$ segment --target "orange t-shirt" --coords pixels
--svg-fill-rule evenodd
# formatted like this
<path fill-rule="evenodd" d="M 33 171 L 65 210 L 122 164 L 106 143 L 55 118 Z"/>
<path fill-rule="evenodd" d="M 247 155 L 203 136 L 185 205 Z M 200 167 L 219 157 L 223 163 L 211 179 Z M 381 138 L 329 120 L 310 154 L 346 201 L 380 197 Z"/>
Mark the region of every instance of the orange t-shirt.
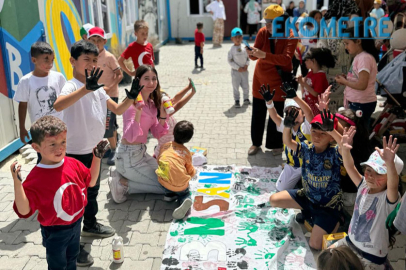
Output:
<path fill-rule="evenodd" d="M 115 71 L 120 68 L 119 64 L 115 56 L 109 52 L 104 49 L 100 54 L 99 52 L 98 61 L 98 67 L 100 67 L 103 71 L 103 73 L 99 80 L 99 84 L 101 83 L 105 85 L 105 86 L 109 86 L 114 78 L 115 76 Z M 118 84 L 114 86 L 113 86 L 107 94 L 111 97 L 119 97 L 119 91 Z"/>
<path fill-rule="evenodd" d="M 156 171 L 158 178 L 159 183 L 166 188 L 174 192 L 179 192 L 184 190 L 188 187 L 190 179 L 195 175 L 196 171 L 192 164 L 192 157 L 190 151 L 183 145 L 179 144 L 175 142 L 168 142 L 161 147 L 160 153 L 158 157 L 158 163 L 159 165 Z"/>

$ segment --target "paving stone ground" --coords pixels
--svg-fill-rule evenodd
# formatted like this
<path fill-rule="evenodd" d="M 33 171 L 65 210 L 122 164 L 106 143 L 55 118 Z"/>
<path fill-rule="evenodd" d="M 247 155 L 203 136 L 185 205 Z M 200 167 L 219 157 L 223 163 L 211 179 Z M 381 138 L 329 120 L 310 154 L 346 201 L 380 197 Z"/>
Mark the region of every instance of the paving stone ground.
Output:
<path fill-rule="evenodd" d="M 213 49 L 209 43 L 204 52 L 205 70 L 194 70 L 194 44 L 177 45 L 169 44 L 161 48 L 159 65 L 157 67 L 161 87 L 172 96 L 188 84 L 188 76 L 193 79 L 197 88 L 197 94 L 182 110 L 174 115 L 177 120 L 189 120 L 194 124 L 195 134 L 188 146 L 199 146 L 208 148 L 208 164 L 225 165 L 236 164 L 236 165 L 277 167 L 283 163 L 282 156 L 273 156 L 270 151 L 263 149 L 256 156 L 248 157 L 246 152 L 251 145 L 250 130 L 252 106 L 244 106 L 239 109 L 233 108 L 234 102 L 232 92 L 230 68 L 227 62 L 227 53 L 232 44 L 225 42 L 222 48 Z M 95 261 L 92 267 L 79 269 L 160 269 L 162 252 L 164 248 L 166 235 L 171 222 L 171 215 L 176 204 L 163 202 L 162 196 L 147 194 L 132 195 L 128 201 L 122 204 L 115 204 L 111 199 L 107 182 L 108 166 L 103 163 L 100 192 L 98 197 L 99 211 L 97 217 L 102 223 L 113 227 L 124 240 L 125 261 L 120 265 L 112 263 L 111 238 L 103 239 L 83 238 L 82 241 L 86 243 L 86 249 L 90 251 Z M 27 270 L 46 269 L 45 250 L 41 245 L 41 236 L 38 223 L 35 215 L 26 220 L 18 219 L 12 208 L 14 198 L 11 175 L 8 168 L 14 158 L 24 162 L 23 155 L 15 155 L 0 164 L 0 269 L 22 269 Z M 404 237 L 399 237 L 395 247 L 390 252 L 389 257 L 395 270 L 405 269 L 405 248 L 406 241 Z M 35 159 L 23 166 L 23 176 L 24 178 L 35 165 Z M 156 139 L 150 139 L 148 143 L 148 153 L 152 154 Z M 251 62 L 249 69 L 251 86 L 255 63 Z M 406 149 L 402 146 L 400 155 L 405 161 Z M 118 132 L 122 133 L 122 118 L 118 117 L 120 128 Z M 120 90 L 120 99 L 124 98 L 124 85 Z"/>

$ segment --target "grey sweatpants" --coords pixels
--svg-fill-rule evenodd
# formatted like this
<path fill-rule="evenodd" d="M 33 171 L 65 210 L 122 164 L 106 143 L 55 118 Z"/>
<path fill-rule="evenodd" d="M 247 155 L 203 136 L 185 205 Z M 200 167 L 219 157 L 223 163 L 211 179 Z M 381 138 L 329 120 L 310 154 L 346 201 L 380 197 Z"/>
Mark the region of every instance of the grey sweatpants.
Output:
<path fill-rule="evenodd" d="M 231 71 L 232 83 L 233 88 L 234 100 L 240 100 L 240 96 L 239 87 L 241 86 L 243 90 L 243 94 L 244 100 L 245 100 L 249 98 L 249 88 L 248 75 L 248 71 L 244 72 L 239 72 L 236 70 L 232 69 Z"/>
<path fill-rule="evenodd" d="M 146 153 L 146 144 L 134 145 L 124 145 L 120 144 L 117 149 L 116 156 L 116 169 L 119 174 L 128 180 L 128 185 L 129 187 L 128 194 L 139 193 L 144 193 L 165 194 L 165 189 L 159 182 L 155 171 L 158 167 L 157 160 Z"/>

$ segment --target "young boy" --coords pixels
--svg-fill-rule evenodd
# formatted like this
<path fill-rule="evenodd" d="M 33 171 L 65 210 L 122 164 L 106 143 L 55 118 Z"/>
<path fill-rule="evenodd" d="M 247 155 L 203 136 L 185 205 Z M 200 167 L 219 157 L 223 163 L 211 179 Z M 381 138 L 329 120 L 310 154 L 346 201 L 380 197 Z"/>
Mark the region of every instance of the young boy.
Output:
<path fill-rule="evenodd" d="M 43 116 L 31 126 L 32 146 L 37 152 L 41 153 L 42 159 L 38 165 L 31 171 L 23 183 L 20 173 L 21 166 L 15 162 L 10 166 L 14 182 L 15 198 L 13 209 L 20 218 L 28 218 L 38 210 L 38 220 L 41 225 L 41 231 L 43 238 L 43 244 L 46 249 L 46 257 L 49 269 L 76 269 L 76 259 L 79 253 L 81 222 L 85 207 L 87 203 L 87 189 L 95 185 L 99 176 L 100 160 L 106 150 L 107 142 L 102 141 L 92 150 L 93 159 L 89 170 L 82 163 L 73 158 L 65 157 L 67 141 L 67 127 L 63 121 L 53 116 Z"/>
<path fill-rule="evenodd" d="M 189 142 L 193 135 L 194 131 L 193 124 L 187 121 L 180 121 L 175 125 L 174 132 L 174 141 L 164 144 L 161 149 L 158 159 L 159 166 L 156 172 L 158 176 L 158 180 L 163 187 L 167 190 L 164 199 L 168 201 L 178 200 L 180 206 L 173 211 L 173 219 L 183 219 L 191 207 L 192 205 L 189 188 L 189 182 L 196 172 L 192 164 L 192 157 L 190 151 L 183 145 L 188 142 Z"/>
<path fill-rule="evenodd" d="M 201 62 L 200 68 L 203 69 L 204 69 L 203 64 L 203 49 L 205 40 L 205 36 L 202 31 L 203 31 L 203 23 L 199 22 L 198 24 L 197 22 L 197 27 L 195 30 L 195 69 L 199 68 L 198 64 L 197 63 L 198 58 L 200 58 L 200 64 Z"/>
<path fill-rule="evenodd" d="M 382 1 L 380 0 L 375 0 L 374 3 L 374 8 L 370 13 L 371 16 L 374 17 L 379 20 L 381 18 L 385 16 L 385 12 L 381 7 Z"/>
<path fill-rule="evenodd" d="M 249 94 L 248 71 L 248 67 L 250 60 L 246 51 L 241 45 L 243 38 L 243 31 L 237 27 L 232 30 L 231 35 L 231 39 L 234 43 L 229 52 L 228 53 L 228 62 L 232 69 L 232 74 L 231 72 L 233 90 L 235 102 L 235 108 L 240 108 L 240 98 L 239 87 L 241 86 L 243 90 L 244 105 L 248 105 L 251 104 L 249 100 Z"/>
<path fill-rule="evenodd" d="M 147 23 L 143 20 L 139 20 L 134 23 L 134 34 L 136 37 L 136 41 L 130 44 L 126 49 L 121 55 L 118 60 L 118 62 L 122 70 L 132 77 L 134 77 L 136 73 L 136 70 L 140 65 L 145 64 L 154 66 L 154 57 L 153 48 L 151 43 L 147 42 L 149 28 Z M 131 57 L 134 67 L 134 71 L 129 70 L 124 63 L 124 60 L 126 60 Z"/>
<path fill-rule="evenodd" d="M 80 35 L 83 40 L 88 41 L 89 30 L 94 27 L 92 24 L 88 23 L 86 24 L 84 24 L 80 30 Z"/>
<path fill-rule="evenodd" d="M 291 130 L 291 126 L 296 120 L 298 112 L 294 110 L 290 110 L 287 114 L 284 120 L 283 141 L 288 148 L 294 151 L 296 156 L 303 159 L 302 168 L 302 177 L 303 189 L 293 189 L 279 192 L 270 196 L 270 202 L 273 207 L 300 209 L 309 214 L 314 224 L 312 234 L 310 238 L 309 245 L 316 250 L 320 250 L 322 246 L 322 239 L 323 235 L 336 232 L 342 219 L 342 194 L 340 186 L 340 168 L 342 160 L 337 146 L 330 145 L 335 140 L 327 133 L 337 128 L 337 119 L 330 117 L 322 118 L 320 114 L 314 117 L 311 123 L 311 136 L 312 142 L 297 142 L 292 139 Z"/>
<path fill-rule="evenodd" d="M 73 74 L 74 78 L 66 83 L 54 105 L 55 108 L 58 112 L 64 110 L 64 121 L 67 125 L 68 129 L 67 135 L 69 143 L 66 150 L 67 155 L 81 161 L 85 166 L 89 168 L 93 160 L 92 149 L 92 145 L 101 140 L 105 132 L 107 108 L 116 114 L 121 115 L 134 102 L 140 91 L 137 79 L 133 82 L 131 91 L 126 90 L 127 95 L 127 99 L 119 105 L 110 99 L 103 88 L 104 84 L 98 84 L 98 80 L 104 72 L 94 68 L 97 64 L 99 52 L 95 44 L 82 40 L 72 44 L 70 62 L 73 67 Z M 88 203 L 85 209 L 84 216 L 83 236 L 93 236 L 105 238 L 114 235 L 115 231 L 111 227 L 105 226 L 97 222 L 96 217 L 98 210 L 97 200 L 96 200 L 100 186 L 100 176 L 95 186 L 88 189 Z M 83 266 L 91 264 L 91 259 L 86 256 L 79 255 L 77 264 Z"/>
<path fill-rule="evenodd" d="M 292 139 L 299 143 L 306 141 L 311 141 L 310 134 L 311 127 L 310 122 L 313 120 L 314 116 L 311 109 L 301 98 L 297 97 L 295 90 L 292 91 L 289 84 L 284 84 L 283 90 L 290 94 L 290 98 L 285 101 L 284 110 L 286 114 L 291 110 L 297 110 L 298 115 L 294 122 L 288 123 L 291 125 Z M 302 171 L 301 173 L 302 159 L 293 154 L 288 147 L 284 144 L 284 151 L 287 158 L 287 163 L 285 166 L 276 183 L 276 187 L 278 191 L 293 189 L 297 183 L 301 179 Z M 260 90 L 261 95 L 263 96 L 270 116 L 276 125 L 279 132 L 283 132 L 285 127 L 283 118 L 277 113 L 272 100 L 275 93 L 275 89 L 271 94 L 269 84 L 267 89 L 264 84 Z"/>
<path fill-rule="evenodd" d="M 27 143 L 29 140 L 24 138 L 29 138 L 28 133 L 25 127 L 27 108 L 29 112 L 31 123 L 33 123 L 38 119 L 46 115 L 52 115 L 62 119 L 64 113 L 55 111 L 53 105 L 66 82 L 65 77 L 60 73 L 52 70 L 54 58 L 54 52 L 52 48 L 48 43 L 42 42 L 36 42 L 31 47 L 31 60 L 35 66 L 33 71 L 27 74 L 21 78 L 14 96 L 14 100 L 19 102 L 18 112 L 20 131 L 20 138 L 23 143 Z"/>
<path fill-rule="evenodd" d="M 115 103 L 118 103 L 119 93 L 118 85 L 123 77 L 120 67 L 114 55 L 109 52 L 105 50 L 104 46 L 107 41 L 104 30 L 98 27 L 94 27 L 89 30 L 89 35 L 88 37 L 89 41 L 96 45 L 99 51 L 98 62 L 98 66 L 102 67 L 103 73 L 99 80 L 101 83 L 105 84 L 104 89 L 106 92 Z M 116 116 L 113 112 L 108 109 L 106 119 L 106 130 L 103 138 L 107 138 L 110 144 L 111 150 L 107 162 L 108 165 L 115 165 L 114 159 L 117 142 L 117 132 L 118 124 L 117 126 Z"/>

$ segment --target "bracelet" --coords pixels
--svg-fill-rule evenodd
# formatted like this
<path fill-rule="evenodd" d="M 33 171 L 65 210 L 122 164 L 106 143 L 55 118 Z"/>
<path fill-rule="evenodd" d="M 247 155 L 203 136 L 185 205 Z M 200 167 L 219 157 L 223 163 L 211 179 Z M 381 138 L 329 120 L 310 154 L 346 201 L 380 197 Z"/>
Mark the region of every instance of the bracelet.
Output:
<path fill-rule="evenodd" d="M 166 120 L 168 118 L 158 117 L 160 120 Z"/>
<path fill-rule="evenodd" d="M 269 105 L 266 101 L 266 106 L 269 110 L 270 109 L 274 108 L 274 103 L 273 102 L 270 104 Z"/>

